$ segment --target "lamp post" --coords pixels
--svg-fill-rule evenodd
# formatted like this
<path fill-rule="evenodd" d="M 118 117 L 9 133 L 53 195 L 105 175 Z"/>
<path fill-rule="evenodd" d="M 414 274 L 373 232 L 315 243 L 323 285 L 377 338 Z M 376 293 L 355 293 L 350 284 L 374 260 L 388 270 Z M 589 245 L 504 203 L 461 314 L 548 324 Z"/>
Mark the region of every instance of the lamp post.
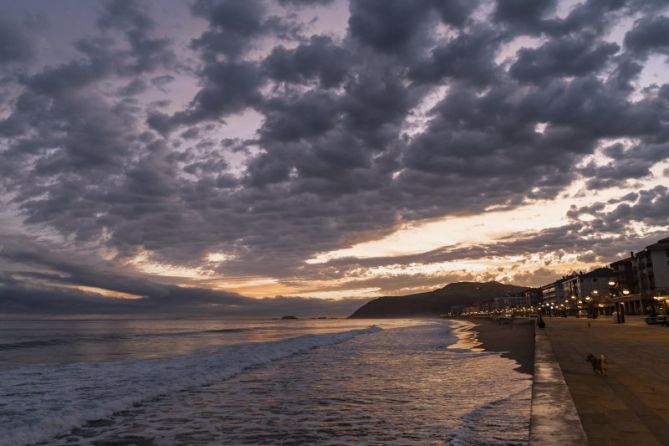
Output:
<path fill-rule="evenodd" d="M 625 296 L 629 295 L 629 290 L 625 289 L 621 291 L 621 286 L 619 282 L 618 282 L 612 280 L 608 282 L 609 288 L 609 295 L 616 297 L 621 297 L 621 295 Z M 625 307 L 624 302 L 620 301 L 615 302 L 617 318 L 617 323 L 625 323 Z"/>
<path fill-rule="evenodd" d="M 626 311 L 625 306 L 623 301 L 622 305 L 621 322 L 624 323 L 625 321 L 625 313 Z M 628 296 L 630 293 L 630 291 L 626 289 L 623 289 L 622 292 L 623 296 Z"/>
<path fill-rule="evenodd" d="M 592 309 L 596 308 L 596 311 L 594 311 L 592 316 L 593 318 L 594 319 L 598 317 L 599 315 L 599 308 L 594 306 L 596 299 L 598 302 L 598 297 L 599 293 L 598 290 L 593 290 L 592 293 L 593 295 L 591 307 L 594 308 Z"/>
<path fill-rule="evenodd" d="M 588 306 L 588 317 L 591 318 L 595 318 L 594 314 L 593 313 L 593 308 L 592 297 L 590 296 L 586 296 L 585 299 Z"/>

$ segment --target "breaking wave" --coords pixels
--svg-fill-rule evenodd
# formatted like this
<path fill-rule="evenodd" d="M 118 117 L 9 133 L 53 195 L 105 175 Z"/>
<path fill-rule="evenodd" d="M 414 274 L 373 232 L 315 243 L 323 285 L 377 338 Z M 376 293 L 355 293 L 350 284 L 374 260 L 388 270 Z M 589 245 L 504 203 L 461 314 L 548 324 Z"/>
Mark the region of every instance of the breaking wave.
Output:
<path fill-rule="evenodd" d="M 4 430 L 0 445 L 12 446 L 43 441 L 70 430 L 88 421 L 100 419 L 127 408 L 136 403 L 195 386 L 205 385 L 229 378 L 250 367 L 270 362 L 322 346 L 337 344 L 361 335 L 381 331 L 380 327 L 372 326 L 367 328 L 329 334 L 307 335 L 276 342 L 228 345 L 207 349 L 206 354 L 198 353 L 170 358 L 96 363 L 81 363 L 62 366 L 34 366 L 15 369 L 3 373 L 0 385 L 0 423 Z"/>

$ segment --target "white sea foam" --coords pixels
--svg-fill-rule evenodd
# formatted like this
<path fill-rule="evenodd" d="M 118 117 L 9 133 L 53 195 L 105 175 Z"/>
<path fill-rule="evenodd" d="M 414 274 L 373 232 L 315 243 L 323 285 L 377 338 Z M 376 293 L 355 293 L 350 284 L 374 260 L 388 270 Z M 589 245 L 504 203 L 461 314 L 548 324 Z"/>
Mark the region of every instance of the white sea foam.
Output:
<path fill-rule="evenodd" d="M 449 319 L 448 321 L 451 327 L 452 332 L 456 339 L 448 348 L 455 351 L 470 351 L 474 352 L 483 351 L 481 347 L 481 343 L 478 339 L 474 330 L 475 324 L 469 321 Z"/>
<path fill-rule="evenodd" d="M 0 375 L 0 424 L 2 431 L 0 446 L 14 446 L 47 440 L 91 420 L 101 419 L 131 406 L 135 403 L 191 387 L 213 383 L 233 376 L 250 367 L 283 358 L 321 346 L 341 343 L 359 335 L 381 331 L 377 326 L 331 334 L 309 335 L 277 342 L 230 345 L 207 350 L 206 354 L 195 354 L 163 359 L 77 364 L 56 367 L 52 366 L 33 366 L 10 370 Z"/>
<path fill-rule="evenodd" d="M 505 397 L 490 401 L 461 416 L 462 424 L 452 432 L 448 444 L 452 446 L 471 446 L 484 444 L 489 445 L 525 445 L 529 443 L 529 436 L 528 421 L 530 416 L 531 398 L 531 380 L 517 379 L 515 383 L 506 383 L 506 387 L 510 385 L 519 389 Z"/>

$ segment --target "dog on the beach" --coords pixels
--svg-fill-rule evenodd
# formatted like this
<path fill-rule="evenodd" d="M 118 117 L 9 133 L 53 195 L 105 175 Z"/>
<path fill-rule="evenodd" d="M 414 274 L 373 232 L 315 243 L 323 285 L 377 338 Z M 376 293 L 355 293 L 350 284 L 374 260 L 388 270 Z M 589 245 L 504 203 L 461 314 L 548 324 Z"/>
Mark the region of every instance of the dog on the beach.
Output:
<path fill-rule="evenodd" d="M 608 364 L 607 359 L 602 353 L 599 358 L 598 358 L 591 353 L 587 355 L 586 360 L 592 364 L 593 372 L 602 376 L 607 376 Z"/>

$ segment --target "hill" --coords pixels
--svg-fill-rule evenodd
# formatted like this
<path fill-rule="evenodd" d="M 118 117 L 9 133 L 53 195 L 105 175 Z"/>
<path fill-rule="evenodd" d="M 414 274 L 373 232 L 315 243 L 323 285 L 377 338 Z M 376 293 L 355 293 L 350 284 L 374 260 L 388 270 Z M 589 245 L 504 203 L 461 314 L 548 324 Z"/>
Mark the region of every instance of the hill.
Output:
<path fill-rule="evenodd" d="M 434 316 L 448 312 L 453 305 L 468 305 L 496 297 L 516 295 L 526 289 L 525 287 L 504 284 L 494 281 L 482 283 L 476 282 L 459 282 L 450 284 L 442 288 L 428 292 L 403 296 L 386 296 L 375 299 L 364 305 L 353 313 L 349 318 L 395 318 L 413 316 Z"/>

